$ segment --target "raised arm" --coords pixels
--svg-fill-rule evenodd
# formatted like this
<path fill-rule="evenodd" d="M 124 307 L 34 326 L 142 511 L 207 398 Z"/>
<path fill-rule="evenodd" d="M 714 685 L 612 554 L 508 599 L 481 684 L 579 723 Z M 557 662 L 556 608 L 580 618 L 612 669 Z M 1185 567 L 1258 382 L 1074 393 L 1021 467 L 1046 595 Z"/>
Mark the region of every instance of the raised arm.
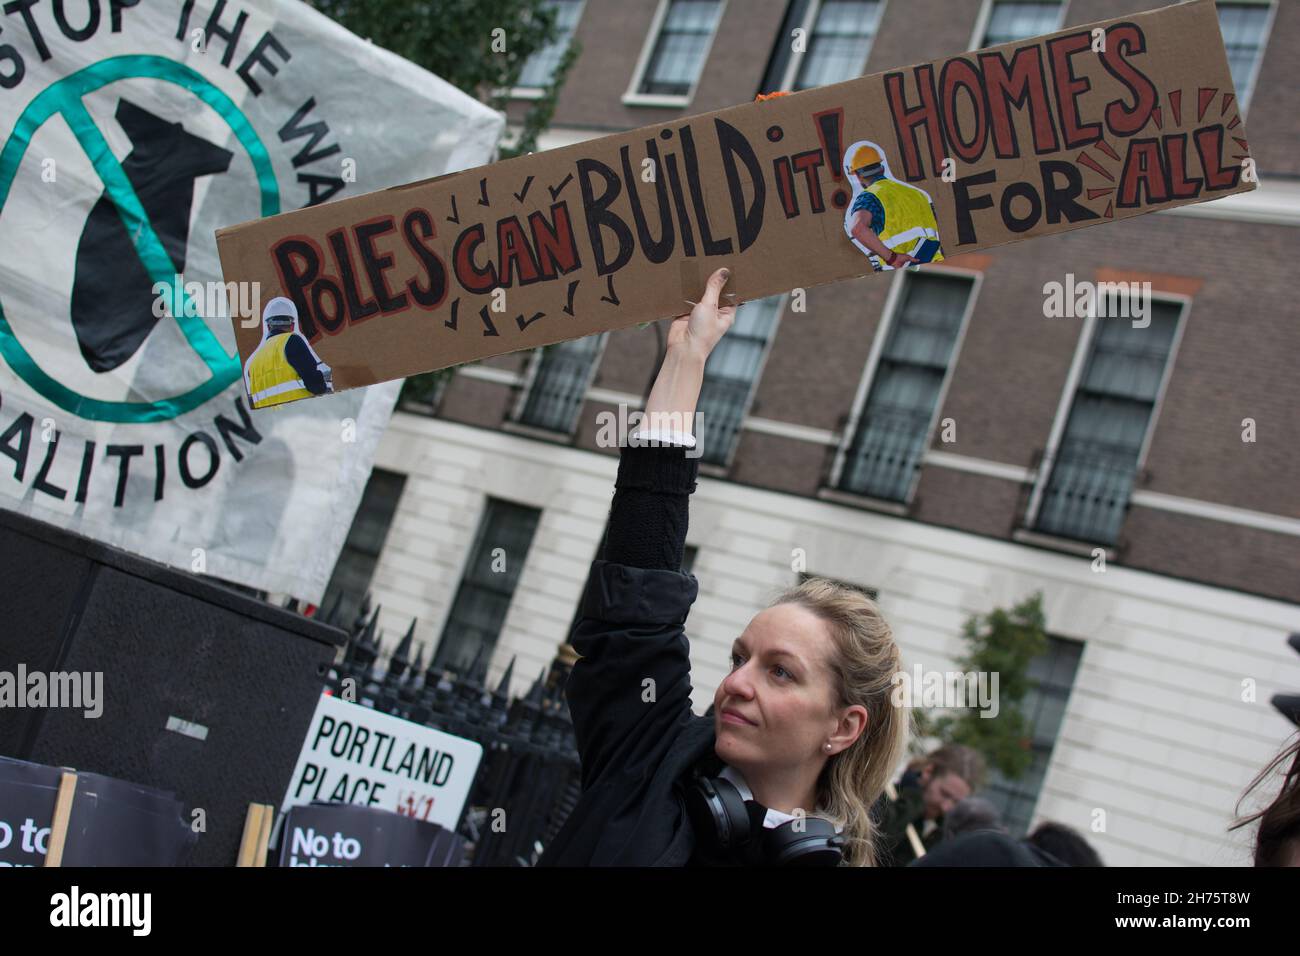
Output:
<path fill-rule="evenodd" d="M 695 442 L 690 432 L 708 354 L 734 320 L 735 307 L 718 305 L 727 270 L 718 270 L 692 314 L 672 320 L 665 359 L 648 398 L 644 423 L 639 432 L 649 438 L 675 428 L 685 432 L 676 446 L 639 444 L 637 438 L 621 449 L 616 488 L 603 547 L 592 567 L 571 641 L 581 658 L 575 665 L 566 689 L 582 764 L 584 789 L 607 773 L 654 765 L 669 738 L 665 733 L 675 722 L 690 717 L 689 647 L 683 625 L 698 591 L 694 577 L 680 572 L 687 528 L 689 496 L 695 487 L 699 461 L 685 452 Z"/>

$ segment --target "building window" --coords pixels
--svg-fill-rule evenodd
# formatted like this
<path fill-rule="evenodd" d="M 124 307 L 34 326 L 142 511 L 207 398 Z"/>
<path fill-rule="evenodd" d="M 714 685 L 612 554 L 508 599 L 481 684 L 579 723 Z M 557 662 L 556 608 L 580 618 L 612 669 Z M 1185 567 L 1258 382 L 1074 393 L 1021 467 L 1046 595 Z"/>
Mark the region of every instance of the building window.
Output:
<path fill-rule="evenodd" d="M 1259 62 L 1263 54 L 1271 11 L 1270 5 L 1266 3 L 1239 3 L 1221 2 L 1216 5 L 1234 88 L 1243 110 L 1250 100 Z"/>
<path fill-rule="evenodd" d="M 350 627 L 369 588 L 406 481 L 404 475 L 376 468 L 371 473 L 321 604 L 322 608 L 331 606 L 335 595 L 342 595 L 335 621 L 343 628 Z"/>
<path fill-rule="evenodd" d="M 522 69 L 518 82 L 518 88 L 529 89 L 542 89 L 550 84 L 560 61 L 570 45 L 583 8 L 583 0 L 545 0 L 543 6 L 555 11 L 555 19 L 558 35 L 556 39 L 531 55 Z"/>
<path fill-rule="evenodd" d="M 1044 463 L 1049 473 L 1036 522 L 1037 531 L 1096 543 L 1115 544 L 1124 518 L 1156 402 L 1170 356 L 1181 307 L 1176 303 L 1152 302 L 1149 326 L 1141 329 L 1125 318 L 1099 318 L 1087 364 L 1073 400 L 1058 448 Z"/>
<path fill-rule="evenodd" d="M 843 459 L 838 489 L 890 501 L 907 501 L 969 303 L 974 281 L 969 278 L 923 272 L 903 275 L 902 303 L 889 329 L 865 404 Z"/>
<path fill-rule="evenodd" d="M 763 363 L 782 311 L 784 295 L 776 295 L 742 305 L 737 311 L 734 325 L 719 342 L 707 360 L 697 410 L 699 417 L 696 430 L 702 461 L 725 465 L 731 457 Z"/>
<path fill-rule="evenodd" d="M 721 12 L 722 0 L 666 0 L 667 8 L 651 53 L 636 89 L 637 94 L 682 97 L 689 96 L 702 70 Z"/>
<path fill-rule="evenodd" d="M 993 0 L 982 35 L 974 46 L 978 48 L 993 46 L 1054 32 L 1060 28 L 1064 4 L 1060 2 L 1007 2 L 1002 0 Z"/>
<path fill-rule="evenodd" d="M 434 662 L 441 667 L 460 668 L 468 665 L 480 649 L 490 654 L 499 636 L 541 515 L 540 510 L 489 497 L 482 517 L 471 553 L 438 644 Z"/>
<path fill-rule="evenodd" d="M 813 578 L 823 578 L 843 587 L 860 592 L 873 601 L 877 600 L 878 593 L 877 589 L 847 581 L 822 575 L 818 575 L 807 572 L 798 572 L 798 583 L 801 584 Z"/>
<path fill-rule="evenodd" d="M 1019 779 L 1009 780 L 992 768 L 986 792 L 981 794 L 1001 811 L 1003 821 L 1016 836 L 1023 836 L 1028 830 L 1066 710 L 1084 646 L 1081 642 L 1049 636 L 1049 643 L 1046 652 L 1032 659 L 1027 670 L 1032 686 L 1021 702 L 1021 708 L 1031 729 L 1032 762 Z"/>
<path fill-rule="evenodd" d="M 521 424 L 569 435 L 574 428 L 607 336 L 603 333 L 557 343 L 535 350 L 531 372 L 531 381 L 523 397 L 515 420 Z"/>
<path fill-rule="evenodd" d="M 877 27 L 882 4 L 877 0 L 815 0 L 807 5 L 803 21 L 797 26 L 804 31 L 804 52 L 792 52 L 782 89 L 799 90 L 839 82 L 861 76 L 865 67 Z M 780 42 L 793 45 L 794 36 L 788 34 Z"/>

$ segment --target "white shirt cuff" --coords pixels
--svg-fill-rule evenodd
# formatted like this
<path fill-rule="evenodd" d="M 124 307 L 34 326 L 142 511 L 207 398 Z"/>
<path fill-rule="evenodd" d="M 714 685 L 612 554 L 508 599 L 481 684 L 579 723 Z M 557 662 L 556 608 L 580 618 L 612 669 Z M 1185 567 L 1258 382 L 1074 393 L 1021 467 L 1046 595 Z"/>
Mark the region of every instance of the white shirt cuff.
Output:
<path fill-rule="evenodd" d="M 688 433 L 678 430 L 669 430 L 653 428 L 645 428 L 634 431 L 630 437 L 629 444 L 638 443 L 642 445 L 652 444 L 682 446 L 693 449 L 696 445 L 696 439 Z"/>

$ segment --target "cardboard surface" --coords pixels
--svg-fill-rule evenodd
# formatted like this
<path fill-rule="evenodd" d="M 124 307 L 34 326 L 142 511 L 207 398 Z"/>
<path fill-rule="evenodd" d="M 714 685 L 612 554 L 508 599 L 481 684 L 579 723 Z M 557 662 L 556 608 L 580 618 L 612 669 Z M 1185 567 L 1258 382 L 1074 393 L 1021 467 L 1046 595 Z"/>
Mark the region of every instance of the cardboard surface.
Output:
<path fill-rule="evenodd" d="M 1201 0 L 727 109 L 218 230 L 217 241 L 226 281 L 259 282 L 262 302 L 284 295 L 296 304 L 300 333 L 342 390 L 683 313 L 717 266 L 732 268 L 731 290 L 741 301 L 1096 224 L 1256 188 L 1242 173 L 1249 150 L 1212 1 Z M 262 323 L 235 319 L 237 344 L 245 362 L 263 339 Z"/>

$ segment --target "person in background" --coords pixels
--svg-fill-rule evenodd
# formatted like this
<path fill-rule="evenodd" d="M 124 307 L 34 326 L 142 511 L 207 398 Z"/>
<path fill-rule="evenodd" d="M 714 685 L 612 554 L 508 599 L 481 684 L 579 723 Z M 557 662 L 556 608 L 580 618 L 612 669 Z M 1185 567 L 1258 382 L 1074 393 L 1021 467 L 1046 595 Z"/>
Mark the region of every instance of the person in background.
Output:
<path fill-rule="evenodd" d="M 968 832 L 987 831 L 1007 833 L 1007 828 L 1002 821 L 1000 812 L 994 804 L 982 798 L 973 796 L 959 802 L 952 810 L 944 814 L 943 831 L 943 839 L 947 840 Z"/>
<path fill-rule="evenodd" d="M 1044 821 L 1026 837 L 1026 842 L 1037 848 L 1050 854 L 1065 865 L 1073 867 L 1101 867 L 1105 865 L 1099 855 L 1083 836 L 1073 829 L 1063 824 L 1051 821 Z"/>
<path fill-rule="evenodd" d="M 1255 867 L 1300 867 L 1300 733 L 1284 747 L 1254 779 L 1238 801 L 1236 813 L 1240 813 L 1241 802 L 1279 771 L 1283 778 L 1278 794 L 1266 807 L 1237 821 L 1228 828 L 1234 830 L 1258 822 L 1253 860 Z"/>
<path fill-rule="evenodd" d="M 914 760 L 897 785 L 897 798 L 880 807 L 882 843 L 888 849 L 888 858 L 892 865 L 904 866 L 917 857 L 906 831 L 909 823 L 927 851 L 943 839 L 944 816 L 981 786 L 986 772 L 985 762 L 978 752 L 964 745 L 945 744 L 919 761 Z"/>

